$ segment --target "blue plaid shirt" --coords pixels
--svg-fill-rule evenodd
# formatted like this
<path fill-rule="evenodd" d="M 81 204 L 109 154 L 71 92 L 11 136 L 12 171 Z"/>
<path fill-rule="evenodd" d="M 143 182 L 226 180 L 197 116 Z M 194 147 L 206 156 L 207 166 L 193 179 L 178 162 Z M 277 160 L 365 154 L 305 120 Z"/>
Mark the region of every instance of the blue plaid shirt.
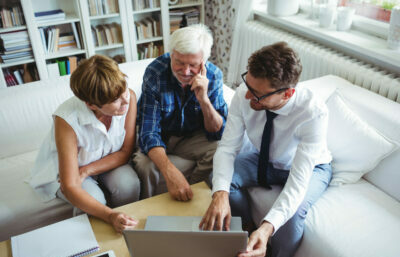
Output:
<path fill-rule="evenodd" d="M 168 135 L 182 136 L 189 135 L 196 130 L 203 129 L 209 141 L 210 140 L 220 140 L 224 129 L 228 110 L 223 97 L 223 76 L 221 70 L 210 62 L 206 62 L 207 76 L 209 81 L 208 90 L 208 96 L 213 106 L 223 119 L 223 125 L 219 131 L 215 133 L 211 133 L 205 130 L 203 116 L 199 102 L 192 91 L 183 89 L 178 81 L 172 73 L 170 64 L 171 60 L 168 52 L 153 61 L 147 68 L 143 77 L 142 92 L 138 105 L 139 144 L 142 151 L 147 154 L 151 148 L 159 146 L 166 148 L 164 141 Z"/>

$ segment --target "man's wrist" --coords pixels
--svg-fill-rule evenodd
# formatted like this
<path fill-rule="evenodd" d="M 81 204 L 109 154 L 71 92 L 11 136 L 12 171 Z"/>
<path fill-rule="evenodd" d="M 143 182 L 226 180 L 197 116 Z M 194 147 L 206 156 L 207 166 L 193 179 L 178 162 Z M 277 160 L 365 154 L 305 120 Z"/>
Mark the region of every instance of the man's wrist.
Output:
<path fill-rule="evenodd" d="M 268 235 L 269 238 L 274 232 L 274 225 L 273 227 L 272 223 L 268 222 L 269 221 L 264 220 L 261 225 L 260 228 L 264 233 Z"/>
<path fill-rule="evenodd" d="M 207 93 L 205 96 L 199 99 L 198 98 L 199 104 L 200 104 L 203 109 L 205 107 L 203 106 L 211 105 L 211 103 L 210 98 L 209 100 Z"/>
<path fill-rule="evenodd" d="M 229 197 L 229 192 L 221 190 L 214 192 L 214 194 L 212 196 L 213 199 L 218 197 L 227 198 Z"/>

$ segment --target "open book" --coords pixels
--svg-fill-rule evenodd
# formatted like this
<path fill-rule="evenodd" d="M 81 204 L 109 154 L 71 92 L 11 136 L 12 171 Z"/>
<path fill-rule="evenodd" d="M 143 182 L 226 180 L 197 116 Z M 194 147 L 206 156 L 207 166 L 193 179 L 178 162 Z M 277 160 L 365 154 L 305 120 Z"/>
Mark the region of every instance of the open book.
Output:
<path fill-rule="evenodd" d="M 99 250 L 99 246 L 94 234 L 87 215 L 85 214 L 43 227 L 17 236 L 12 237 L 11 240 L 12 251 L 13 257 L 28 257 L 32 256 L 49 257 L 77 257 L 84 256 Z"/>

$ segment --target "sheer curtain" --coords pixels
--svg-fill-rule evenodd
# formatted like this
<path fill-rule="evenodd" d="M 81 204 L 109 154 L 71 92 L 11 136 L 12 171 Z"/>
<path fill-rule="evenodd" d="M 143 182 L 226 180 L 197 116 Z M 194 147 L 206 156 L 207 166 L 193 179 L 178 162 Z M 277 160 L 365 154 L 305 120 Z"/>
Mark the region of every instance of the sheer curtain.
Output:
<path fill-rule="evenodd" d="M 234 62 L 238 58 L 235 58 L 240 50 L 239 44 L 238 43 L 241 25 L 246 21 L 250 14 L 252 9 L 252 0 L 248 1 L 232 0 L 205 0 L 205 8 L 206 12 L 205 21 L 206 25 L 210 28 L 213 33 L 214 41 L 210 61 L 217 65 L 222 71 L 224 75 L 225 83 L 232 87 L 232 78 L 234 78 L 236 74 L 230 74 L 236 72 L 236 70 L 232 70 Z"/>

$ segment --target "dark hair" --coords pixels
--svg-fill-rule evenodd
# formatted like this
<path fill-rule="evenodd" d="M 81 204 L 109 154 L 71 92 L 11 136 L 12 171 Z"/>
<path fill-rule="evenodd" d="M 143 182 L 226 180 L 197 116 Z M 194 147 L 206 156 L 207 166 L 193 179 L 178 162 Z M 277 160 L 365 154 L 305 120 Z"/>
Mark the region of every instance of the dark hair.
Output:
<path fill-rule="evenodd" d="M 252 54 L 248 61 L 248 71 L 254 78 L 268 79 L 271 84 L 271 87 L 278 89 L 288 87 L 295 87 L 299 79 L 302 70 L 302 66 L 299 58 L 295 51 L 291 48 L 290 48 L 286 42 L 279 42 L 271 45 L 265 46 Z"/>

